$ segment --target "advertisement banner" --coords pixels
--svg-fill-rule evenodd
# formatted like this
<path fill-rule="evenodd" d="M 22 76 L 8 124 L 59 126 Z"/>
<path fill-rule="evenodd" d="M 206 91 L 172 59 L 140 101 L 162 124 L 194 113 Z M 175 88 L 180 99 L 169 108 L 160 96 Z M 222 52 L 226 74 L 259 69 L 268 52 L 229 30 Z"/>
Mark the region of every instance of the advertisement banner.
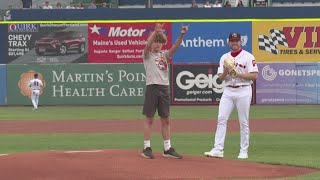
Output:
<path fill-rule="evenodd" d="M 7 63 L 16 64 L 42 63 L 46 64 L 57 63 L 87 63 L 88 56 L 87 53 L 88 30 L 87 24 L 9 24 L 7 31 L 8 33 L 7 38 Z"/>
<path fill-rule="evenodd" d="M 218 64 L 173 64 L 172 67 L 172 75 L 171 73 L 172 78 L 171 83 L 172 81 L 172 104 L 180 105 L 210 104 L 218 104 L 222 95 L 224 83 L 220 81 L 217 74 Z"/>
<path fill-rule="evenodd" d="M 106 23 L 102 24 L 88 24 L 89 42 L 89 63 L 139 63 L 143 62 L 142 58 L 142 54 L 147 42 L 149 35 L 154 31 L 155 23 Z M 165 23 L 164 26 L 165 32 L 164 32 L 167 36 L 167 44 L 162 47 L 163 50 L 170 49 L 172 44 L 171 35 L 172 30 L 171 23 Z"/>
<path fill-rule="evenodd" d="M 259 77 L 256 84 L 256 103 L 259 104 L 317 104 L 318 102 L 317 95 L 318 97 L 318 86 L 319 88 L 318 80 L 320 76 L 320 71 L 315 63 L 260 63 L 259 66 L 260 68 Z"/>
<path fill-rule="evenodd" d="M 189 31 L 185 35 L 184 39 L 180 47 L 177 51 L 173 57 L 173 62 L 176 63 L 202 62 L 217 63 L 219 62 L 222 55 L 230 51 L 230 48 L 228 44 L 228 38 L 229 34 L 235 31 L 241 34 L 242 44 L 243 48 L 249 52 L 253 51 L 252 50 L 251 42 L 252 42 L 251 22 L 229 22 L 227 23 L 184 23 L 184 25 L 189 25 Z M 172 27 L 173 29 L 173 42 L 180 35 L 181 27 L 181 23 L 173 23 Z"/>
<path fill-rule="evenodd" d="M 318 104 L 320 104 L 320 78 L 318 75 L 318 82 L 317 80 L 318 88 L 318 93 L 317 91 L 318 97 Z M 320 64 L 318 61 L 318 71 L 320 71 Z"/>
<path fill-rule="evenodd" d="M 6 88 L 7 90 L 6 85 L 7 87 L 6 80 L 6 65 L 0 65 L 0 88 L 1 86 L 0 91 L 0 105 L 5 105 L 6 103 Z"/>
<path fill-rule="evenodd" d="M 320 86 L 320 84 L 318 84 L 318 80 L 320 77 L 320 70 L 318 70 L 318 68 L 317 63 L 297 63 L 296 66 L 297 73 L 298 73 L 296 78 L 297 82 L 296 84 L 297 86 L 297 104 L 318 104 L 318 97 L 317 99 L 318 93 L 318 89 Z"/>
<path fill-rule="evenodd" d="M 320 61 L 320 21 L 308 22 L 301 21 L 291 22 L 271 22 L 253 22 L 252 27 L 253 39 L 252 46 L 252 50 L 254 55 L 258 62 L 316 62 Z"/>
<path fill-rule="evenodd" d="M 33 75 L 36 71 L 39 75 L 39 78 L 43 80 L 44 84 L 43 90 L 39 102 L 40 105 L 58 105 L 62 104 L 67 105 L 79 104 L 84 105 L 139 105 L 143 104 L 144 96 L 145 83 L 146 78 L 143 64 L 62 64 L 58 65 L 7 65 L 7 87 L 10 91 L 7 92 L 8 105 L 31 105 L 30 97 L 30 89 L 28 85 L 29 80 L 33 78 Z"/>
<path fill-rule="evenodd" d="M 7 43 L 0 43 L 0 64 L 6 64 L 6 60 L 7 54 L 6 49 L 7 51 Z M 7 25 L 5 24 L 1 24 L 0 27 L 0 40 L 5 40 L 7 37 Z"/>

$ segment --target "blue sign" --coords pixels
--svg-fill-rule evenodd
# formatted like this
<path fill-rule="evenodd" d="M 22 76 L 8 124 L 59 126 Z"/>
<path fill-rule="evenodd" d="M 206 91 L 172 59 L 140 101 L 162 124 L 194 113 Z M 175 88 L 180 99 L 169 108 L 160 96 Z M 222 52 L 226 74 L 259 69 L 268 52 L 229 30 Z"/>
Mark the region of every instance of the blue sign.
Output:
<path fill-rule="evenodd" d="M 6 63 L 7 51 L 8 53 L 7 43 L 4 43 L 3 41 L 7 40 L 8 38 L 7 31 L 8 33 L 8 26 L 5 24 L 1 24 L 0 27 L 0 39 L 2 40 L 2 44 L 1 42 L 0 45 L 0 64 L 4 64 Z"/>
<path fill-rule="evenodd" d="M 222 55 L 230 51 L 228 43 L 228 38 L 229 34 L 233 32 L 237 32 L 241 34 L 242 44 L 244 50 L 251 52 L 252 50 L 252 22 L 231 22 L 229 23 L 184 23 L 184 25 L 189 25 L 189 31 L 185 35 L 184 39 L 179 49 L 178 49 L 173 57 L 173 62 L 176 63 L 203 62 L 218 63 Z M 181 23 L 173 23 L 172 27 L 173 31 L 172 38 L 173 44 L 180 34 L 181 28 Z"/>
<path fill-rule="evenodd" d="M 5 105 L 6 103 L 6 88 L 7 90 L 6 83 L 6 65 L 0 65 L 0 88 L 1 86 L 0 91 L 0 105 Z"/>

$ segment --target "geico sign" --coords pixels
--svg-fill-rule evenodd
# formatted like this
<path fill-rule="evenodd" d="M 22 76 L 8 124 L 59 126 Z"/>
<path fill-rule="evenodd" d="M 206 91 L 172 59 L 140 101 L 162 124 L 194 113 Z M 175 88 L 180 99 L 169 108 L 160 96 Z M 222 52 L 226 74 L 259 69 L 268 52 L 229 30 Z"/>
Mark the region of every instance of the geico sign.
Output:
<path fill-rule="evenodd" d="M 206 87 L 211 88 L 217 93 L 222 93 L 222 90 L 224 86 L 223 83 L 220 84 L 216 82 L 219 77 L 218 75 L 208 74 L 209 75 L 203 74 L 199 74 L 196 76 L 192 73 L 188 71 L 182 71 L 177 75 L 176 80 L 178 87 L 184 90 L 188 90 L 194 87 L 195 86 L 201 89 L 208 88 Z M 184 77 L 185 76 L 189 77 L 186 79 L 184 85 L 181 81 L 182 77 Z"/>

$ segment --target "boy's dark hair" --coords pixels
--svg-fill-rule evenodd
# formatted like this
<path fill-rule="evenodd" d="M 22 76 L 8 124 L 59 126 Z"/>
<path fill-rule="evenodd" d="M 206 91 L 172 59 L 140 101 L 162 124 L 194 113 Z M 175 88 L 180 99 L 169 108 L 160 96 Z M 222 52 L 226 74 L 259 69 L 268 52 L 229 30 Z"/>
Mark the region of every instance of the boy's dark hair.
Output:
<path fill-rule="evenodd" d="M 38 74 L 36 72 L 34 75 L 34 78 L 38 78 Z"/>
<path fill-rule="evenodd" d="M 154 42 L 156 43 L 160 43 L 165 44 L 167 43 L 167 39 L 166 35 L 162 32 L 158 32 L 156 35 Z"/>

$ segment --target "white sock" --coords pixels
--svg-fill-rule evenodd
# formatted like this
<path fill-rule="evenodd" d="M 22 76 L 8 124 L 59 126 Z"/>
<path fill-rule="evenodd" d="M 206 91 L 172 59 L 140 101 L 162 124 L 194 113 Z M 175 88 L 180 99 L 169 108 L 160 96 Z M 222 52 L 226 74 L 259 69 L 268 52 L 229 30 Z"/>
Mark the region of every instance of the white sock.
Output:
<path fill-rule="evenodd" d="M 148 148 L 146 147 L 151 147 L 151 143 L 150 140 L 144 140 L 144 149 Z"/>
<path fill-rule="evenodd" d="M 164 140 L 164 147 L 165 151 L 169 150 L 171 146 L 171 144 L 170 140 Z"/>

